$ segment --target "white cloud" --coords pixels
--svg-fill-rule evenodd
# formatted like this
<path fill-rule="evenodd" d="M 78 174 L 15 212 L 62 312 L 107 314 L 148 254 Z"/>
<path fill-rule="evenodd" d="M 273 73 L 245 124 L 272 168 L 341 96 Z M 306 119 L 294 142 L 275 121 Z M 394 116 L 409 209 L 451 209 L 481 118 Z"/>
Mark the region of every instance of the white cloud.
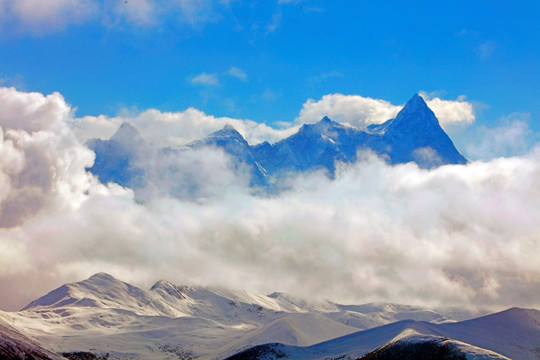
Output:
<path fill-rule="evenodd" d="M 212 86 L 219 85 L 219 81 L 217 75 L 214 73 L 204 73 L 204 72 L 191 78 L 190 80 L 192 84 L 203 85 L 207 85 Z"/>
<path fill-rule="evenodd" d="M 402 105 L 398 106 L 384 100 L 365 97 L 357 95 L 329 94 L 323 96 L 319 101 L 310 99 L 304 104 L 296 121 L 300 123 L 311 123 L 319 121 L 322 117 L 327 116 L 336 121 L 344 123 L 361 128 L 364 128 L 372 124 L 380 124 L 387 120 L 394 118 L 402 107 Z M 437 97 L 431 98 L 424 92 L 419 93 L 425 98 L 427 104 L 434 112 L 443 128 L 460 124 L 470 124 L 475 120 L 475 116 L 473 106 L 462 97 L 455 100 L 444 100 Z"/>
<path fill-rule="evenodd" d="M 426 103 L 435 114 L 439 120 L 440 124 L 444 128 L 457 125 L 468 125 L 474 122 L 476 117 L 472 103 L 467 102 L 465 96 L 461 96 L 454 100 L 444 100 L 438 97 L 432 97 L 425 92 L 420 92 L 420 95 L 425 99 Z"/>
<path fill-rule="evenodd" d="M 0 176 L 10 181 L 0 181 L 0 207 L 13 195 L 21 199 L 11 204 L 38 204 L 37 210 L 25 214 L 18 209 L 10 210 L 11 223 L 0 228 L 0 288 L 10 290 L 0 293 L 0 308 L 16 308 L 63 282 L 79 280 L 97 271 L 106 271 L 143 286 L 163 277 L 179 283 L 216 284 L 263 292 L 282 291 L 346 302 L 389 301 L 411 303 L 494 306 L 540 306 L 537 295 L 540 291 L 540 228 L 537 221 L 540 216 L 540 148 L 525 156 L 423 170 L 412 164 L 391 166 L 367 153 L 357 165 L 338 166 L 335 182 L 318 173 L 296 177 L 289 192 L 271 197 L 250 196 L 231 177 L 226 181 L 221 196 L 202 204 L 155 196 L 144 205 L 135 202 L 131 191 L 98 185 L 83 169 L 92 162 L 92 155 L 75 137 L 66 123 L 75 125 L 69 106 L 56 94 L 46 96 L 7 89 L 0 101 L 0 114 L 9 114 L 0 125 L 4 134 L 0 142 Z M 155 110 L 146 111 L 129 120 L 149 124 L 142 128 L 143 134 L 161 125 L 169 129 L 182 126 L 196 137 L 196 125 L 209 128 L 226 120 L 189 109 L 181 113 L 162 113 Z M 184 165 L 219 186 L 222 172 L 212 171 L 215 166 L 228 166 L 211 153 Z M 34 112 L 20 113 L 20 127 L 10 121 L 24 108 L 43 110 L 38 121 Z M 108 119 L 101 117 L 94 123 L 102 132 Z M 430 156 L 428 149 L 421 155 Z"/>
<path fill-rule="evenodd" d="M 236 67 L 231 67 L 227 73 L 229 75 L 237 78 L 243 81 L 247 81 L 247 76 L 246 72 Z"/>
<path fill-rule="evenodd" d="M 8 88 L 2 87 L 0 90 L 0 100 L 3 110 L 0 114 L 0 126 L 9 129 L 20 129 L 30 133 L 41 130 L 54 128 L 62 125 L 70 114 L 70 108 L 65 102 L 62 96 L 58 92 L 45 96 L 39 93 L 29 93 L 19 92 L 13 88 Z"/>
<path fill-rule="evenodd" d="M 2 131 L 2 163 L 0 176 L 6 180 L 2 183 L 9 191 L 0 204 L 0 227 L 16 226 L 26 218 L 34 215 L 44 208 L 54 207 L 59 195 L 64 195 L 70 199 L 61 206 L 76 206 L 84 197 L 84 192 L 89 190 L 93 184 L 93 178 L 85 172 L 84 167 L 92 164 L 94 157 L 93 153 L 80 144 L 66 124 L 67 118 L 71 116 L 71 110 L 60 94 L 56 93 L 47 96 L 37 93 L 27 93 L 19 92 L 13 88 L 0 88 L 0 127 Z"/>

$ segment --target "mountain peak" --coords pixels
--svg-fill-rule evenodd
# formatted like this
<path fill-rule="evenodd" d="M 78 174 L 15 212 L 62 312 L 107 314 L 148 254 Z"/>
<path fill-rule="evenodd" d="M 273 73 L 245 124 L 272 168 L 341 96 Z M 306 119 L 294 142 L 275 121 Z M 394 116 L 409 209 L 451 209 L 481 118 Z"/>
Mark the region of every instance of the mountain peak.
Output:
<path fill-rule="evenodd" d="M 188 290 L 188 286 L 182 286 L 176 285 L 168 281 L 164 280 L 158 280 L 149 290 L 160 293 L 166 293 L 177 298 L 182 299 L 186 298 L 183 292 Z"/>
<path fill-rule="evenodd" d="M 141 139 L 140 133 L 139 132 L 134 126 L 127 122 L 123 122 L 118 129 L 111 138 L 111 140 L 122 141 L 133 141 L 136 139 Z"/>
<path fill-rule="evenodd" d="M 425 106 L 425 102 L 422 96 L 421 96 L 417 93 L 415 93 L 408 102 L 408 103 L 417 104 L 424 104 Z"/>
<path fill-rule="evenodd" d="M 415 114 L 419 115 L 426 112 L 433 114 L 433 117 L 435 117 L 432 111 L 428 106 L 423 98 L 419 94 L 414 94 L 412 98 L 407 102 L 403 108 L 398 114 L 396 118 L 397 119 L 401 113 L 406 114 Z"/>
<path fill-rule="evenodd" d="M 320 123 L 330 123 L 334 122 L 327 116 L 324 116 L 320 121 Z"/>
<path fill-rule="evenodd" d="M 323 127 L 332 127 L 341 126 L 343 125 L 339 123 L 334 121 L 327 116 L 324 116 L 319 122 L 315 124 L 316 126 Z"/>
<path fill-rule="evenodd" d="M 115 281 L 116 279 L 112 276 L 104 272 L 99 272 L 89 277 L 87 280 L 92 280 L 97 281 L 95 280 L 102 281 Z"/>
<path fill-rule="evenodd" d="M 304 130 L 309 129 L 314 130 L 321 133 L 325 133 L 327 132 L 336 130 L 338 128 L 343 128 L 343 125 L 330 119 L 328 116 L 324 116 L 319 122 L 312 124 L 303 126 Z"/>
<path fill-rule="evenodd" d="M 403 163 L 413 161 L 423 168 L 432 168 L 446 163 L 459 164 L 465 164 L 467 161 L 457 150 L 451 140 L 441 127 L 439 121 L 434 113 L 428 106 L 422 97 L 417 94 L 415 94 L 397 115 L 395 119 L 389 121 L 384 135 L 389 143 L 392 147 L 392 151 L 390 155 L 392 163 Z"/>
<path fill-rule="evenodd" d="M 232 125 L 228 124 L 226 124 L 223 128 L 209 135 L 209 137 L 231 137 L 244 139 L 244 138 L 241 133 L 238 132 Z"/>
<path fill-rule="evenodd" d="M 422 97 L 417 94 L 415 94 L 405 105 L 392 122 L 389 127 L 392 128 L 404 128 L 408 133 L 415 128 L 417 130 L 426 126 L 434 126 L 438 128 L 440 127 L 439 122 L 432 110 L 428 106 Z"/>

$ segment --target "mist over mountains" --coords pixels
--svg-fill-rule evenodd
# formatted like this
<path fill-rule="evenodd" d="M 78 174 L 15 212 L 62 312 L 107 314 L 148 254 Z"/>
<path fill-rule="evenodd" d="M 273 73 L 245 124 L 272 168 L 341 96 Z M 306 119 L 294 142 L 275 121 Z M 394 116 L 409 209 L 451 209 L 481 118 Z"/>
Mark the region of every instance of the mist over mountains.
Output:
<path fill-rule="evenodd" d="M 134 189 L 139 198 L 143 200 L 155 193 L 181 198 L 195 199 L 216 193 L 221 187 L 233 183 L 246 185 L 257 191 L 272 193 L 287 188 L 287 179 L 297 174 L 321 171 L 330 178 L 334 178 L 338 164 L 354 164 L 366 151 L 374 153 L 392 165 L 413 162 L 422 168 L 430 169 L 445 164 L 464 164 L 468 161 L 457 150 L 451 140 L 441 127 L 437 118 L 419 95 L 414 95 L 394 119 L 362 129 L 340 124 L 327 117 L 322 118 L 318 123 L 303 125 L 298 132 L 273 144 L 266 141 L 256 145 L 250 145 L 239 132 L 229 125 L 180 149 L 172 148 L 159 148 L 145 141 L 134 127 L 125 122 L 109 140 L 91 139 L 87 145 L 96 153 L 96 160 L 89 170 L 104 183 L 112 182 Z M 206 156 L 213 151 L 217 154 Z"/>

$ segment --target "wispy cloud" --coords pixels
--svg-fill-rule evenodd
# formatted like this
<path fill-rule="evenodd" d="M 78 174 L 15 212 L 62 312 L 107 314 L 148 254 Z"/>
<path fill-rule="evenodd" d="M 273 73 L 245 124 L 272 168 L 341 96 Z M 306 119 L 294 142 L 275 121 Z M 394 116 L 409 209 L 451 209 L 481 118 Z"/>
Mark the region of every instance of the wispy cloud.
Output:
<path fill-rule="evenodd" d="M 277 100 L 280 96 L 280 94 L 276 92 L 271 90 L 270 88 L 266 88 L 260 97 L 264 100 L 269 102 L 273 102 Z"/>
<path fill-rule="evenodd" d="M 278 11 L 273 14 L 271 20 L 266 27 L 266 34 L 269 34 L 274 32 L 281 26 L 282 12 L 280 8 Z"/>
<path fill-rule="evenodd" d="M 343 74 L 340 72 L 336 70 L 332 70 L 332 71 L 319 74 L 320 75 L 310 76 L 308 80 L 312 82 L 323 82 L 331 78 L 343 78 Z"/>
<path fill-rule="evenodd" d="M 244 71 L 236 67 L 231 67 L 227 73 L 227 74 L 243 81 L 247 81 L 247 73 Z"/>
<path fill-rule="evenodd" d="M 497 45 L 494 41 L 484 41 L 479 45 L 475 48 L 475 52 L 478 57 L 483 60 L 487 60 L 491 58 L 494 53 L 496 49 Z"/>
<path fill-rule="evenodd" d="M 202 73 L 192 77 L 189 79 L 192 84 L 201 85 L 214 86 L 219 85 L 219 80 L 217 74 L 213 73 Z"/>
<path fill-rule="evenodd" d="M 530 113 L 514 113 L 500 119 L 495 125 L 490 127 L 483 125 L 476 127 L 469 134 L 461 135 L 469 138 L 465 145 L 464 152 L 469 158 L 487 160 L 498 157 L 522 156 L 528 153 L 538 140 L 529 125 L 530 117 Z"/>

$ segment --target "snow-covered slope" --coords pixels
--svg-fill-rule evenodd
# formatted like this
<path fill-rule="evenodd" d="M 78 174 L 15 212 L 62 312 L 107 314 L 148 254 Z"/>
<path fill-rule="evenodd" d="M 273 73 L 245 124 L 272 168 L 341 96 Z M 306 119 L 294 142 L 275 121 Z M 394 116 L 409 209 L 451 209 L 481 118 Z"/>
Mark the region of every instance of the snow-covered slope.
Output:
<path fill-rule="evenodd" d="M 0 319 L 39 345 L 43 346 L 53 353 L 88 351 L 98 354 L 109 354 L 114 358 L 134 358 L 162 359 L 168 357 L 185 358 L 222 359 L 249 347 L 271 342 L 280 342 L 287 345 L 307 346 L 389 323 L 405 318 L 441 322 L 457 319 L 445 317 L 442 313 L 423 308 L 392 304 L 341 305 L 328 301 L 313 301 L 277 292 L 267 295 L 254 294 L 242 290 L 176 285 L 166 281 L 158 281 L 148 291 L 121 281 L 105 273 L 99 273 L 81 282 L 66 284 L 31 302 L 22 311 L 13 313 L 0 313 Z"/>
<path fill-rule="evenodd" d="M 0 316 L 0 358 L 8 360 L 14 359 L 21 360 L 33 359 L 38 360 L 58 360 L 63 359 L 63 357 L 48 350 L 39 344 L 36 340 L 32 339 L 27 336 L 22 334 L 19 330 L 15 329 L 10 323 Z"/>
<path fill-rule="evenodd" d="M 439 324 L 406 320 L 355 333 L 307 347 L 289 346 L 282 344 L 268 344 L 246 350 L 230 359 L 240 359 L 248 353 L 254 359 L 270 359 L 285 358 L 298 359 L 359 358 L 371 352 L 391 348 L 399 350 L 405 343 L 414 344 L 430 342 L 447 343 L 462 356 L 467 359 L 507 359 L 540 360 L 540 310 L 513 308 L 505 311 L 474 319 L 455 323 Z M 366 360 L 379 358 L 366 356 Z M 252 354 L 263 354 L 260 358 Z M 380 359 L 392 358 L 380 356 Z"/>
<path fill-rule="evenodd" d="M 540 311 L 516 308 L 461 322 L 468 312 L 451 311 L 447 313 L 461 314 L 455 318 L 444 316 L 445 312 L 404 305 L 381 303 L 358 305 L 343 305 L 327 301 L 312 301 L 281 293 L 262 295 L 231 289 L 176 285 L 166 281 L 158 281 L 148 291 L 121 281 L 105 273 L 99 273 L 83 281 L 64 285 L 33 301 L 20 312 L 8 313 L 0 312 L 0 350 L 7 354 L 4 358 L 24 358 L 25 354 L 35 354 L 34 358 L 57 359 L 65 352 L 87 352 L 115 359 L 132 358 L 153 359 L 176 358 L 224 359 L 230 356 L 234 359 L 274 359 L 283 356 L 293 359 L 359 358 L 366 355 L 366 359 L 385 359 L 396 351 L 403 353 L 439 352 L 449 355 L 448 359 L 540 359 Z"/>

